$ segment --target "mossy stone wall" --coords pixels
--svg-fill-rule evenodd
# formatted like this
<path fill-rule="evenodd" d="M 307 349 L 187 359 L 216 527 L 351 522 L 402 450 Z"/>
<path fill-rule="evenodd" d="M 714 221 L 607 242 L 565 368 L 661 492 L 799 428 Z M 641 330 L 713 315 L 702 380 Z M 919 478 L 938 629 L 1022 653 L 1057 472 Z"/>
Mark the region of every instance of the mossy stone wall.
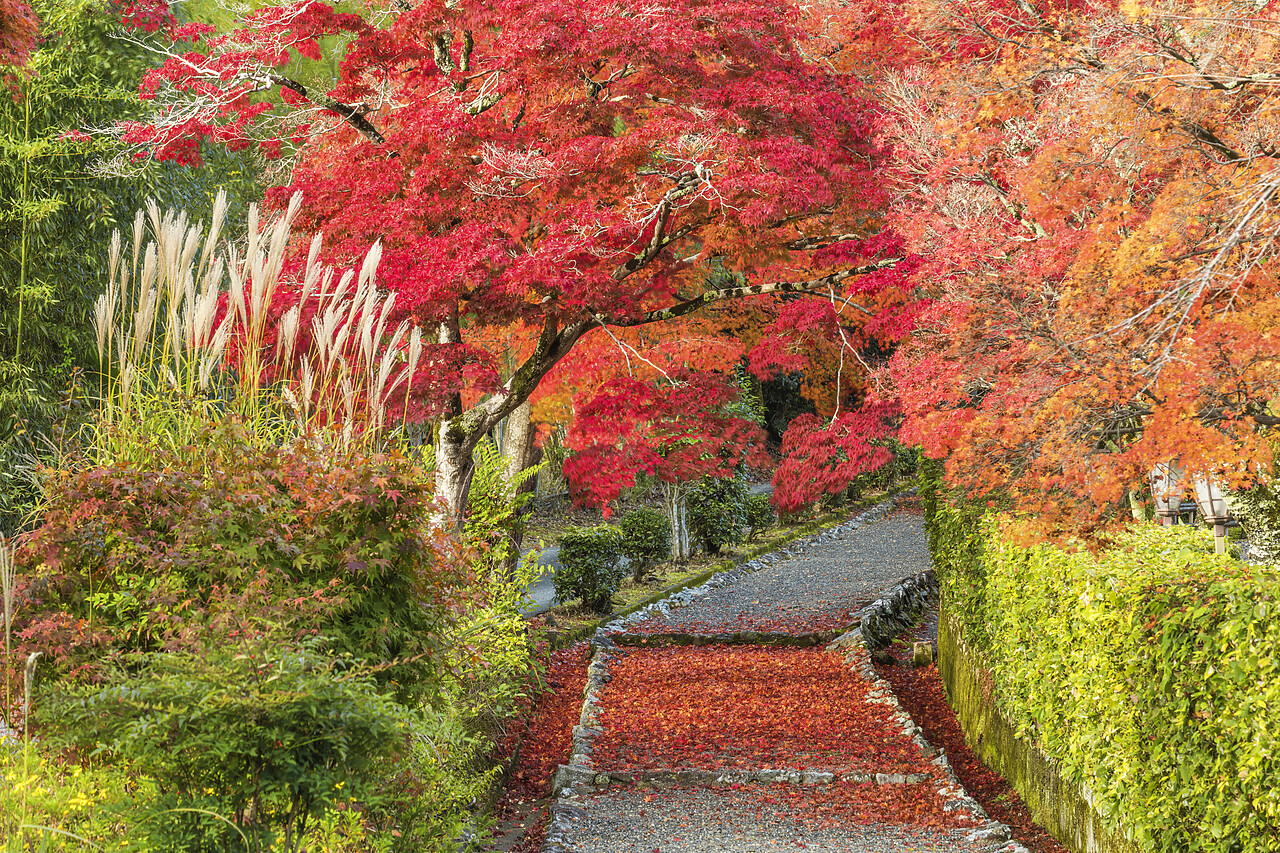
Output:
<path fill-rule="evenodd" d="M 990 671 L 964 641 L 959 621 L 949 614 L 944 596 L 938 629 L 939 670 L 951 704 L 955 710 L 968 744 L 986 765 L 1009 781 L 1022 797 L 1035 819 L 1074 853 L 1140 853 L 1140 848 L 1122 835 L 1108 831 L 1100 817 L 1090 805 L 1088 793 L 1062 777 L 1053 761 L 1046 757 L 1036 744 L 1019 737 L 992 698 L 992 681 Z"/>

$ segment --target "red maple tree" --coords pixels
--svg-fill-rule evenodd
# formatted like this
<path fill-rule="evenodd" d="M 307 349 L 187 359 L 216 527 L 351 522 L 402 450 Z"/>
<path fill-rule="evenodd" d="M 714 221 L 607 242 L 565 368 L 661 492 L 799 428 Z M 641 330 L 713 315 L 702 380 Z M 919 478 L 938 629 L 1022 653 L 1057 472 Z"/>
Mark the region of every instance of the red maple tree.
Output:
<path fill-rule="evenodd" d="M 389 13 L 345 14 L 314 0 L 272 2 L 245 17 L 242 28 L 220 35 L 192 25 L 175 32 L 183 42 L 144 85 L 164 106 L 152 124 L 128 128 L 127 138 L 162 158 L 195 161 L 200 140 L 262 145 L 269 155 L 296 145 L 297 160 L 284 193 L 303 192 L 302 226 L 324 231 L 329 260 L 350 263 L 379 238 L 384 248 L 379 283 L 398 294 L 396 305 L 445 344 L 493 365 L 472 340 L 479 331 L 515 321 L 536 332 L 532 353 L 501 378 L 493 368 L 439 402 L 437 491 L 457 511 L 465 497 L 465 467 L 476 442 L 533 392 L 552 368 L 594 327 L 637 327 L 678 318 L 717 301 L 757 294 L 832 288 L 882 265 L 883 258 L 863 255 L 859 240 L 871 230 L 883 197 L 875 180 L 877 112 L 849 79 L 808 61 L 800 17 L 786 4 L 693 0 L 588 5 L 520 0 L 396 4 Z M 339 79 L 317 85 L 292 74 L 335 44 Z M 703 263 L 711 259 L 745 277 L 741 286 L 709 286 Z"/>

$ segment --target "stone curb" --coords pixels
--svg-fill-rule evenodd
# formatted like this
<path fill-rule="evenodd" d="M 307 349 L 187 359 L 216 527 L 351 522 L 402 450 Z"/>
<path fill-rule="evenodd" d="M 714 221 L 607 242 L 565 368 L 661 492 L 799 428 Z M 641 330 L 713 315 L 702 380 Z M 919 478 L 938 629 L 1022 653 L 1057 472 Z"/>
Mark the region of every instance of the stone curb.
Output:
<path fill-rule="evenodd" d="M 679 632 L 611 635 L 610 639 L 617 645 L 630 647 L 667 646 L 743 645 L 804 648 L 825 645 L 831 642 L 848 629 L 843 629 L 807 634 L 747 631 L 719 634 L 695 634 Z"/>
<path fill-rule="evenodd" d="M 980 804 L 966 792 L 943 751 L 934 747 L 923 736 L 922 730 L 900 704 L 890 684 L 881 678 L 870 658 L 870 649 L 886 647 L 900 631 L 915 624 L 921 612 L 937 599 L 938 585 L 933 571 L 929 570 L 902 581 L 874 603 L 863 609 L 859 627 L 843 635 L 827 647 L 830 652 L 843 653 L 846 663 L 872 685 L 868 700 L 886 706 L 904 734 L 915 742 L 924 756 L 940 769 L 945 781 L 936 791 L 944 798 L 944 810 L 966 812 L 982 825 L 967 834 L 968 841 L 989 842 L 988 853 L 1030 853 L 1027 849 L 1013 838 L 1010 827 L 989 817 Z"/>
<path fill-rule="evenodd" d="M 929 779 L 926 774 L 896 774 L 837 772 L 806 769 L 704 770 L 673 770 L 669 769 L 616 771 L 597 771 L 588 767 L 561 764 L 553 778 L 553 787 L 564 789 L 577 785 L 578 789 L 599 790 L 615 786 L 651 786 L 659 788 L 686 787 L 701 787 L 734 784 L 760 783 L 764 784 L 785 783 L 800 785 L 830 784 L 837 782 L 870 783 L 881 785 L 903 784 L 908 785 L 921 784 Z"/>

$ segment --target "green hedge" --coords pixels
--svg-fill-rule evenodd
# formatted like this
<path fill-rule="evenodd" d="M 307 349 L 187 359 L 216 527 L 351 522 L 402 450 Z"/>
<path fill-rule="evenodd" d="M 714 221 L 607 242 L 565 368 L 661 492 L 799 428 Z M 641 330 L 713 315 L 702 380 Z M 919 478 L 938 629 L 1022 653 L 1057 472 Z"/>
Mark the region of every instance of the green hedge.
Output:
<path fill-rule="evenodd" d="M 600 614 L 610 611 L 612 596 L 617 592 L 625 573 L 621 563 L 624 541 L 622 532 L 611 524 L 584 528 L 568 528 L 560 537 L 559 560 L 561 567 L 552 578 L 557 600 L 563 603 L 580 598 L 585 606 Z"/>
<path fill-rule="evenodd" d="M 1161 851 L 1220 851 L 1226 853 L 1280 851 L 1280 581 L 1275 573 L 1213 554 L 1211 533 L 1196 528 L 1143 526 L 1113 539 L 1099 555 L 1050 546 L 1016 547 L 1001 537 L 1002 518 L 949 500 L 938 491 L 935 468 L 922 477 L 928 529 L 947 611 L 962 623 L 967 644 L 984 658 L 992 670 L 995 700 L 1023 736 L 1035 739 L 1069 779 L 1091 791 L 1094 805 L 1107 821 L 1129 827 L 1141 847 Z"/>

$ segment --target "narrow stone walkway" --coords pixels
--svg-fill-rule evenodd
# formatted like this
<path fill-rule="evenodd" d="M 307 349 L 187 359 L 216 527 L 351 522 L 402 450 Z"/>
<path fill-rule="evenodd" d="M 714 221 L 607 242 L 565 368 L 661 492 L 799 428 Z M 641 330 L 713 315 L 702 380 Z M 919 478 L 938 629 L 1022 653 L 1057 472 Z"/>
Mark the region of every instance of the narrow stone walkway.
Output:
<path fill-rule="evenodd" d="M 761 853 L 765 851 L 851 851 L 855 853 L 984 853 L 1023 849 L 963 791 L 943 756 L 926 743 L 872 666 L 858 630 L 846 633 L 830 645 L 804 648 L 726 643 L 725 639 L 766 633 L 775 642 L 804 641 L 863 624 L 873 613 L 882 615 L 898 583 L 930 568 L 921 519 L 885 504 L 837 528 L 725 574 L 599 631 L 571 763 L 558 771 L 554 785 L 558 793 L 544 847 L 545 853 L 693 853 Z"/>

